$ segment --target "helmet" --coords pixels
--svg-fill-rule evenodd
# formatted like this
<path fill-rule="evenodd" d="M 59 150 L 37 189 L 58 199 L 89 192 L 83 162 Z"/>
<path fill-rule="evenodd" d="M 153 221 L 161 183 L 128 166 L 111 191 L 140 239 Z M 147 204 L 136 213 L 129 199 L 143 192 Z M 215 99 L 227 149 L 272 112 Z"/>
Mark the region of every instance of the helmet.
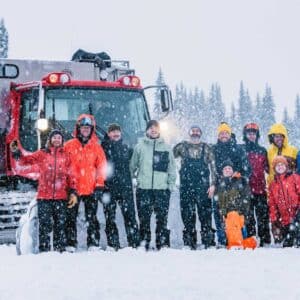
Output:
<path fill-rule="evenodd" d="M 251 130 L 255 131 L 259 131 L 259 128 L 257 124 L 255 123 L 249 123 L 245 125 L 244 128 L 245 131 Z"/>
<path fill-rule="evenodd" d="M 257 124 L 252 122 L 253 123 L 248 123 L 244 126 L 243 131 L 243 139 L 246 143 L 247 139 L 246 134 L 248 132 L 256 132 L 256 134 L 257 140 L 258 140 L 260 136 L 260 132 L 259 127 Z"/>

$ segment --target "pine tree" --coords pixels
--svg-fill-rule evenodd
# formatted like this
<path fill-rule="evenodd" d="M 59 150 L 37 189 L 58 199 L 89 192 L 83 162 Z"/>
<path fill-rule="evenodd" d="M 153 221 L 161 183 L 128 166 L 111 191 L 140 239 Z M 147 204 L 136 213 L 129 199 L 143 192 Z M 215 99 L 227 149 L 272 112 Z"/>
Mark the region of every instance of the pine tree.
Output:
<path fill-rule="evenodd" d="M 259 93 L 257 93 L 256 100 L 256 102 L 255 107 L 253 112 L 254 118 L 254 122 L 258 124 L 258 126 L 260 126 L 262 115 L 262 103 Z"/>
<path fill-rule="evenodd" d="M 156 119 L 158 120 L 160 119 L 162 115 L 161 110 L 161 105 L 160 101 L 161 97 L 160 92 L 160 88 L 157 88 L 154 95 L 154 96 L 153 115 L 155 120 Z M 165 85 L 165 82 L 163 73 L 161 68 L 159 68 L 158 76 L 157 77 L 156 82 L 155 82 L 157 86 L 160 86 Z"/>
<path fill-rule="evenodd" d="M 282 122 L 285 126 L 288 132 L 289 142 L 290 143 L 294 145 L 296 141 L 295 140 L 295 134 L 293 121 L 289 116 L 287 108 L 285 107 L 284 109 Z"/>
<path fill-rule="evenodd" d="M 215 85 L 215 89 L 216 95 L 215 93 L 216 99 L 216 105 L 217 119 L 218 123 L 224 122 L 225 120 L 225 106 L 222 100 L 221 90 L 220 86 L 216 83 Z"/>
<path fill-rule="evenodd" d="M 207 118 L 206 127 L 206 131 L 208 134 L 207 142 L 213 142 L 215 141 L 215 137 L 214 133 L 215 133 L 218 126 L 221 122 L 225 121 L 225 107 L 222 101 L 221 92 L 219 85 L 217 83 L 211 85 L 207 106 L 207 110 L 206 114 L 208 119 Z"/>
<path fill-rule="evenodd" d="M 190 117 L 186 115 L 187 105 L 187 92 L 182 82 L 178 85 L 180 86 L 176 85 L 175 93 L 174 106 L 173 117 L 178 125 L 178 126 L 183 132 L 186 128 L 186 121 Z"/>
<path fill-rule="evenodd" d="M 262 115 L 261 122 L 261 136 L 263 140 L 264 138 L 263 143 L 265 143 L 266 145 L 267 139 L 267 134 L 271 126 L 276 122 L 275 115 L 275 105 L 273 99 L 271 88 L 267 85 L 266 84 L 265 92 L 264 97 L 263 95 L 261 110 Z"/>
<path fill-rule="evenodd" d="M 6 28 L 4 23 L 4 19 L 1 19 L 0 22 L 0 58 L 7 58 L 8 56 L 8 32 Z"/>
<path fill-rule="evenodd" d="M 300 120 L 300 97 L 298 93 L 296 97 L 295 107 L 295 111 L 294 120 L 295 122 L 299 122 Z"/>
<path fill-rule="evenodd" d="M 237 133 L 240 127 L 240 125 L 239 116 L 236 108 L 233 102 L 232 101 L 231 108 L 231 114 L 230 112 L 229 122 L 228 122 L 231 126 L 233 132 L 236 133 Z"/>
<path fill-rule="evenodd" d="M 242 132 L 242 129 L 245 124 L 253 121 L 254 119 L 254 117 L 252 113 L 252 105 L 251 98 L 250 98 L 248 90 L 245 90 L 244 85 L 242 80 L 240 84 L 239 101 L 238 99 L 239 107 L 238 106 L 239 121 L 238 132 Z"/>
<path fill-rule="evenodd" d="M 299 148 L 300 148 L 300 128 L 299 124 L 300 120 L 300 98 L 299 93 L 296 97 L 295 106 L 295 112 L 293 120 L 293 125 L 294 141 L 294 145 Z"/>

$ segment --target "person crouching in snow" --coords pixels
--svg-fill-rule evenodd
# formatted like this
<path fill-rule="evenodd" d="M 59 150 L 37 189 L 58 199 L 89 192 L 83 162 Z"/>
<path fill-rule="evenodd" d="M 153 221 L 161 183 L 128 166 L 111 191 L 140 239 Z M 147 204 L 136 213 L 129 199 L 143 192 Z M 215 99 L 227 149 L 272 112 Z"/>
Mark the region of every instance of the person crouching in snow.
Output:
<path fill-rule="evenodd" d="M 65 251 L 66 244 L 65 227 L 67 209 L 73 207 L 77 202 L 77 198 L 75 190 L 75 183 L 72 171 L 69 157 L 63 148 L 63 134 L 55 128 L 49 135 L 45 149 L 40 150 L 28 155 L 22 155 L 16 141 L 11 142 L 11 150 L 15 158 L 19 160 L 20 165 L 29 165 L 36 164 L 39 166 L 40 174 L 37 195 L 37 200 L 39 227 L 39 251 L 42 252 L 50 251 L 51 247 L 50 242 L 50 235 L 53 230 L 53 250 L 61 252 Z M 67 200 L 69 194 L 69 203 Z"/>
<path fill-rule="evenodd" d="M 288 160 L 283 156 L 278 156 L 273 159 L 272 165 L 275 173 L 275 176 L 269 187 L 269 208 L 270 218 L 272 225 L 272 231 L 274 238 L 275 244 L 283 243 L 283 247 L 300 246 L 300 230 L 299 226 L 300 222 L 300 176 L 297 174 L 293 174 L 288 171 Z"/>
<path fill-rule="evenodd" d="M 256 242 L 254 238 L 248 239 L 245 223 L 247 224 L 248 220 L 248 215 L 250 203 L 250 188 L 246 179 L 235 172 L 233 168 L 233 164 L 230 160 L 226 160 L 222 165 L 222 176 L 219 180 L 217 194 L 217 198 L 219 206 L 219 210 L 221 217 L 224 221 L 227 241 L 227 249 L 235 246 L 247 248 L 256 248 Z"/>

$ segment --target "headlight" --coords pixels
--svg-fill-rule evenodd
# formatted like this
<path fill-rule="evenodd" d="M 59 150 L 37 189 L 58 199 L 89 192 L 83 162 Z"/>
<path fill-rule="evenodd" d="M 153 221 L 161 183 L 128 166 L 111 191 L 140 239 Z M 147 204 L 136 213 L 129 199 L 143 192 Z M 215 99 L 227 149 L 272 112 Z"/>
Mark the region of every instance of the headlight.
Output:
<path fill-rule="evenodd" d="M 170 127 L 168 122 L 166 121 L 161 121 L 159 122 L 161 131 L 165 131 L 164 132 L 168 131 L 169 127 Z"/>
<path fill-rule="evenodd" d="M 102 80 L 106 80 L 108 77 L 109 73 L 105 70 L 101 70 L 100 73 L 100 79 Z"/>
<path fill-rule="evenodd" d="M 123 84 L 126 85 L 130 85 L 131 79 L 130 81 L 130 77 L 126 76 L 124 77 L 123 78 Z"/>
<path fill-rule="evenodd" d="M 66 74 L 61 74 L 60 77 L 60 82 L 63 84 L 68 83 L 70 80 L 69 76 Z"/>
<path fill-rule="evenodd" d="M 38 130 L 43 131 L 47 130 L 48 128 L 48 120 L 44 118 L 41 118 L 37 120 L 37 124 L 36 125 Z"/>

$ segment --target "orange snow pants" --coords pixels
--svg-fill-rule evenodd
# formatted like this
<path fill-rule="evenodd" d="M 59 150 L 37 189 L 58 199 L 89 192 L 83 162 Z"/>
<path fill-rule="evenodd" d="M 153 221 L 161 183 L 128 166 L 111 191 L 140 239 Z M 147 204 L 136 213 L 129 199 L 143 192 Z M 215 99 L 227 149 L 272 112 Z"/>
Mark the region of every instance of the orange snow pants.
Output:
<path fill-rule="evenodd" d="M 227 215 L 225 219 L 225 229 L 227 240 L 227 249 L 231 249 L 233 247 L 250 248 L 254 249 L 257 245 L 255 237 L 251 237 L 244 239 L 243 240 L 242 229 L 243 227 L 245 222 L 244 220 L 244 216 L 240 215 L 237 211 L 232 211 L 227 214 Z"/>

